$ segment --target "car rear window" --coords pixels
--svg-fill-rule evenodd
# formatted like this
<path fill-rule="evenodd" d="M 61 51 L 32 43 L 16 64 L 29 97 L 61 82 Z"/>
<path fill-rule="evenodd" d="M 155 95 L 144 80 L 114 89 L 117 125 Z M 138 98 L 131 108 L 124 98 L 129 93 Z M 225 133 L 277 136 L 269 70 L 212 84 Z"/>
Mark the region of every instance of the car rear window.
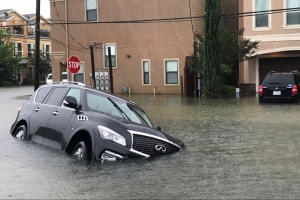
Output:
<path fill-rule="evenodd" d="M 50 105 L 54 105 L 55 106 L 60 105 L 61 102 L 63 98 L 68 90 L 68 88 L 62 87 L 60 88 L 55 88 L 55 89 L 51 94 L 48 99 L 47 98 L 46 104 Z"/>
<path fill-rule="evenodd" d="M 272 75 L 267 75 L 264 81 L 263 80 L 263 84 L 269 84 L 273 85 L 271 84 L 278 85 L 285 85 L 292 84 L 294 83 L 293 78 L 294 77 L 290 74 L 270 74 Z"/>
<path fill-rule="evenodd" d="M 68 79 L 67 74 L 62 74 L 62 79 Z"/>
<path fill-rule="evenodd" d="M 35 99 L 36 104 L 37 103 L 42 103 L 45 98 L 51 89 L 50 87 L 45 87 L 47 88 L 43 88 L 39 89 Z"/>

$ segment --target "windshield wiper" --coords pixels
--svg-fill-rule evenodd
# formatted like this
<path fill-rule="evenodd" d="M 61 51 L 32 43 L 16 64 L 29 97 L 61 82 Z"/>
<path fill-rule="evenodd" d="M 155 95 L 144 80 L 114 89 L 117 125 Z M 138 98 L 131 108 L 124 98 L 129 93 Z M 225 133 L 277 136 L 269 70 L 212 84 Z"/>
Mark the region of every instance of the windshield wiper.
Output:
<path fill-rule="evenodd" d="M 118 109 L 118 110 L 124 118 L 130 121 L 132 120 L 125 114 L 125 113 L 113 100 L 108 97 L 107 98 L 114 106 L 114 107 Z"/>
<path fill-rule="evenodd" d="M 143 120 L 145 124 L 149 126 L 149 125 L 145 119 L 133 108 L 129 105 L 127 105 L 130 109 L 132 112 L 136 113 L 139 117 L 139 118 Z"/>

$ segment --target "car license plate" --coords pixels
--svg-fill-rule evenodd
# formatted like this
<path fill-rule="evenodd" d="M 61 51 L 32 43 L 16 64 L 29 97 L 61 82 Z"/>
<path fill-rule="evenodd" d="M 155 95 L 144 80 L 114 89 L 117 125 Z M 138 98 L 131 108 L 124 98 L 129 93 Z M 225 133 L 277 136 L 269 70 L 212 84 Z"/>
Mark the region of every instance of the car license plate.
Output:
<path fill-rule="evenodd" d="M 273 91 L 273 95 L 281 95 L 281 91 Z"/>

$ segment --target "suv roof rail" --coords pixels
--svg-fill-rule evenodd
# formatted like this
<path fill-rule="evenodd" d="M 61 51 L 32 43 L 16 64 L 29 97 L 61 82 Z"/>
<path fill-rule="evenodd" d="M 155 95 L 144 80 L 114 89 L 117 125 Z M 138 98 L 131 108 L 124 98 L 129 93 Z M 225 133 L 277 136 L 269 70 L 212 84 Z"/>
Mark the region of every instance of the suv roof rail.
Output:
<path fill-rule="evenodd" d="M 270 71 L 269 74 L 272 74 L 276 72 L 277 71 Z"/>
<path fill-rule="evenodd" d="M 71 84 L 84 86 L 86 85 L 80 82 L 69 81 L 65 82 L 64 82 L 60 81 L 62 82 L 53 82 L 48 84 Z"/>

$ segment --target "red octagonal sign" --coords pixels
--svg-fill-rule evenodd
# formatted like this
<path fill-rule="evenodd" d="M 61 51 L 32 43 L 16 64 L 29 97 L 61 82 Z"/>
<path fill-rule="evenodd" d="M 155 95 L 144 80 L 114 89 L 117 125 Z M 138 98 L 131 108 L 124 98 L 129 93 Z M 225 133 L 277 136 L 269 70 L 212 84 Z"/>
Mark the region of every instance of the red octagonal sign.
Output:
<path fill-rule="evenodd" d="M 69 69 L 70 73 L 75 74 L 77 74 L 80 69 L 80 61 L 78 57 L 73 55 L 68 59 L 68 71 Z"/>

